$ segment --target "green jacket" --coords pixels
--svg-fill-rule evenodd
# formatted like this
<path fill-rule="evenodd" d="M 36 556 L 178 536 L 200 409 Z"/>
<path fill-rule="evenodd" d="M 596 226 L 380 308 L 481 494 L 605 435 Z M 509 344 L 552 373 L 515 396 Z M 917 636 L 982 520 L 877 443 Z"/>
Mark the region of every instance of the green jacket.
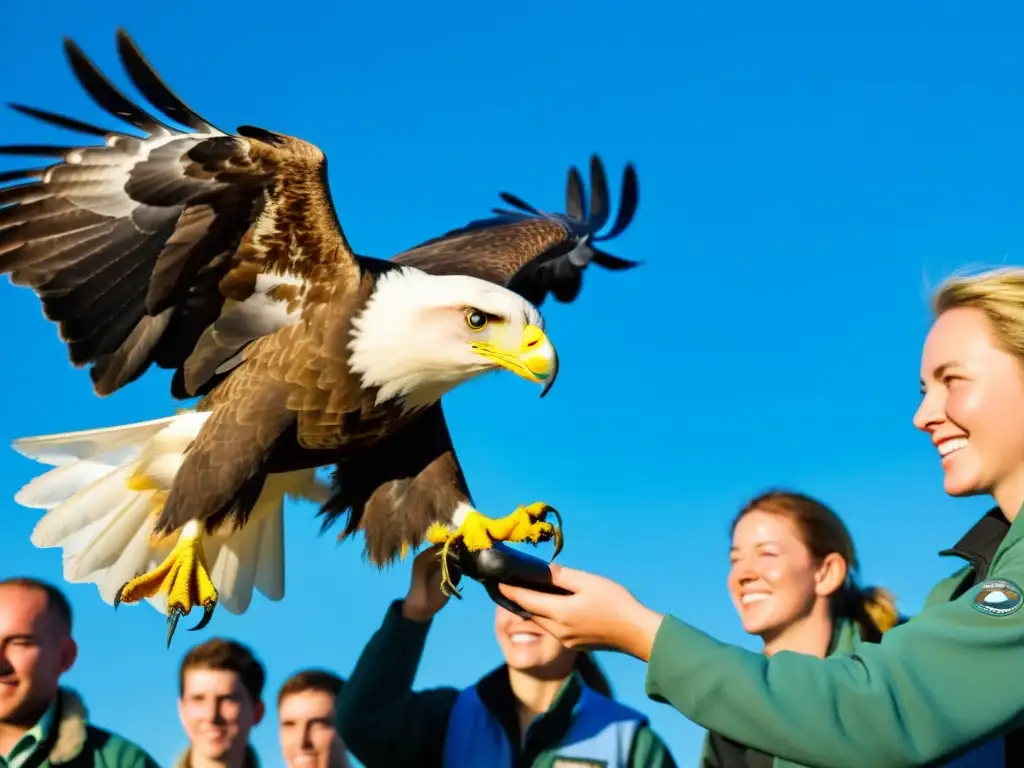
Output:
<path fill-rule="evenodd" d="M 852 620 L 842 619 L 836 622 L 828 655 L 837 654 L 856 654 L 858 650 L 865 642 L 861 637 L 856 625 Z M 722 768 L 712 750 L 710 734 L 705 739 L 699 765 L 699 768 Z M 768 757 L 765 762 L 775 768 L 807 768 L 788 760 L 776 757 Z"/>
<path fill-rule="evenodd" d="M 125 739 L 89 724 L 87 711 L 80 697 L 70 689 L 62 688 L 59 693 L 55 723 L 21 768 L 159 768 L 158 764 L 141 748 Z"/>
<path fill-rule="evenodd" d="M 381 625 L 361 654 L 339 697 L 337 704 L 337 725 L 339 733 L 351 753 L 368 768 L 412 766 L 434 768 L 441 766 L 450 717 L 460 692 L 457 688 L 443 687 L 414 692 L 412 688 L 430 624 L 412 621 L 401 615 L 401 601 L 396 601 L 389 608 Z M 520 758 L 534 768 L 553 768 L 559 755 L 559 746 L 580 695 L 582 684 L 577 674 L 567 680 L 550 710 L 531 723 Z M 636 731 L 632 745 L 631 768 L 676 768 L 665 745 L 646 724 Z M 488 699 L 503 702 L 494 713 L 506 730 L 518 731 L 513 699 L 507 681 L 507 673 L 503 665 L 481 680 L 476 687 L 487 686 L 498 695 Z M 518 745 L 521 740 L 515 737 L 509 741 Z"/>
<path fill-rule="evenodd" d="M 836 768 L 896 768 L 941 763 L 974 751 L 1012 752 L 1018 748 L 1016 731 L 1024 722 L 1024 609 L 997 616 L 978 607 L 984 589 L 980 579 L 1003 579 L 1024 586 L 1024 514 L 1010 526 L 996 509 L 974 526 L 955 548 L 944 553 L 968 558 L 972 565 L 934 587 L 922 612 L 886 633 L 879 644 L 863 643 L 854 654 L 835 654 L 825 659 L 785 651 L 770 657 L 725 644 L 672 616 L 666 616 L 657 633 L 649 661 L 646 688 L 652 700 L 669 703 L 696 724 L 761 751 L 798 764 Z M 1024 765 L 1019 753 L 989 760 L 986 765 Z"/>

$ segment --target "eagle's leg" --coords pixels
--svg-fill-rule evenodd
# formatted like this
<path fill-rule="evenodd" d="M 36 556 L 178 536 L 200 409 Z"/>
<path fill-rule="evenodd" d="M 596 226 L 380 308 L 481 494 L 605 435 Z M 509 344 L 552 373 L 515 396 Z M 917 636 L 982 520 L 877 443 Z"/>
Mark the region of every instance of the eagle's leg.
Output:
<path fill-rule="evenodd" d="M 164 561 L 155 569 L 128 582 L 119 590 L 114 599 L 115 608 L 121 603 L 135 603 L 162 593 L 167 594 L 168 621 L 167 642 L 169 646 L 179 619 L 197 605 L 203 605 L 204 616 L 192 631 L 201 629 L 209 623 L 217 603 L 218 595 L 205 564 L 202 543 L 203 528 L 199 520 L 190 520 L 181 530 L 177 543 Z"/>
<path fill-rule="evenodd" d="M 510 515 L 500 518 L 489 518 L 474 509 L 469 511 L 455 530 L 439 523 L 433 524 L 426 533 L 427 540 L 433 544 L 441 544 L 441 587 L 444 594 L 458 596 L 459 591 L 450 578 L 448 570 L 448 551 L 453 543 L 460 540 L 470 552 L 489 548 L 496 542 L 508 542 L 512 543 L 529 541 L 534 545 L 554 539 L 555 549 L 552 560 L 561 550 L 563 542 L 560 517 L 555 509 L 544 503 L 538 502 L 525 506 L 520 506 Z M 546 521 L 548 514 L 553 514 L 559 522 L 557 526 Z"/>

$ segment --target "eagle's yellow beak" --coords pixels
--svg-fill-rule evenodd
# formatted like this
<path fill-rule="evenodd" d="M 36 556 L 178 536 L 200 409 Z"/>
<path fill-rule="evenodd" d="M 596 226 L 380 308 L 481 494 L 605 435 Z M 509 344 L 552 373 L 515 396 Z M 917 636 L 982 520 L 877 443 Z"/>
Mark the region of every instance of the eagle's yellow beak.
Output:
<path fill-rule="evenodd" d="M 484 342 L 475 342 L 471 345 L 477 353 L 519 376 L 533 382 L 546 384 L 540 396 L 546 395 L 556 379 L 558 370 L 558 358 L 554 347 L 541 329 L 534 325 L 526 325 L 520 339 L 511 341 L 506 345 L 492 341 Z"/>

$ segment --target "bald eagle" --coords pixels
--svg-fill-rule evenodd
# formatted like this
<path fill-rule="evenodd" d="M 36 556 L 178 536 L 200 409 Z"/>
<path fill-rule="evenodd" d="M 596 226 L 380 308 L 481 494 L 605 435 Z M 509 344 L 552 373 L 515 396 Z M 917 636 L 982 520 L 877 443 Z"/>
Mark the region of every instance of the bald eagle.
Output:
<path fill-rule="evenodd" d="M 607 182 L 599 159 L 592 157 L 589 211 L 579 170 L 569 169 L 566 214 L 545 213 L 504 192 L 507 207 L 385 260 L 355 253 L 341 228 L 329 193 L 324 153 L 305 141 L 251 126 L 223 132 L 191 110 L 164 83 L 124 31 L 117 32 L 118 53 L 133 84 L 162 114 L 190 131 L 164 123 L 122 94 L 69 39 L 64 48 L 77 81 L 104 110 L 137 128 L 136 136 L 37 108 L 12 104 L 20 113 L 102 140 L 92 144 L 0 146 L 0 154 L 56 157 L 55 164 L 0 174 L 0 272 L 39 295 L 46 318 L 57 324 L 73 366 L 89 368 L 95 394 L 106 397 L 136 380 L 152 366 L 172 370 L 171 396 L 199 400 L 193 408 L 148 422 L 17 440 L 15 450 L 54 468 L 30 481 L 15 497 L 21 505 L 46 510 L 31 536 L 35 546 L 62 548 L 65 579 L 96 584 L 103 599 L 114 606 L 146 600 L 167 615 L 169 644 L 179 618 L 201 605 L 205 627 L 219 602 L 237 614 L 247 609 L 254 587 L 274 601 L 283 598 L 283 500 L 288 495 L 319 503 L 326 526 L 347 515 L 341 539 L 363 531 L 367 560 L 382 567 L 427 541 L 478 552 L 500 542 L 560 542 L 560 529 L 546 518 L 552 510 L 542 502 L 521 507 L 505 518 L 491 519 L 475 510 L 442 413 L 441 398 L 460 384 L 489 371 L 507 370 L 548 390 L 557 376 L 558 359 L 538 309 L 548 294 L 565 303 L 577 298 L 584 268 L 592 261 L 614 271 L 637 266 L 596 247 L 627 228 L 638 204 L 637 178 L 631 165 L 623 173 L 623 204 L 610 232 L 598 234 L 609 218 Z M 317 468 L 334 466 L 330 484 L 316 477 Z"/>

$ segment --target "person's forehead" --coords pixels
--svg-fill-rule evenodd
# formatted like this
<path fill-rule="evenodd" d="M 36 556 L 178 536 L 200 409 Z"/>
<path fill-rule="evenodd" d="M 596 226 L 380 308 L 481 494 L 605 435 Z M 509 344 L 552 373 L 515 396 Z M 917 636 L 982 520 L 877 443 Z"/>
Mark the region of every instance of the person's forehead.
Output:
<path fill-rule="evenodd" d="M 962 307 L 946 311 L 936 319 L 926 338 L 922 360 L 923 374 L 932 375 L 936 367 L 955 363 L 966 364 L 979 363 L 988 355 L 994 353 L 996 349 L 987 319 L 981 311 L 974 308 Z"/>
<path fill-rule="evenodd" d="M 230 670 L 214 669 L 206 667 L 192 667 L 185 670 L 183 678 L 183 686 L 186 694 L 204 693 L 218 695 L 233 695 L 245 689 L 238 674 Z"/>
<path fill-rule="evenodd" d="M 754 545 L 770 542 L 780 542 L 799 538 L 799 533 L 795 524 L 789 517 L 777 513 L 754 509 L 742 517 L 734 528 L 733 546 Z"/>
<path fill-rule="evenodd" d="M 0 636 L 7 636 L 17 634 L 30 634 L 42 628 L 47 616 L 47 599 L 45 594 L 39 590 L 19 585 L 0 585 Z"/>
<path fill-rule="evenodd" d="M 329 693 L 321 690 L 306 690 L 286 695 L 282 700 L 279 707 L 279 713 L 282 718 L 288 717 L 293 718 L 303 717 L 307 718 L 326 717 L 333 714 L 336 699 Z"/>

